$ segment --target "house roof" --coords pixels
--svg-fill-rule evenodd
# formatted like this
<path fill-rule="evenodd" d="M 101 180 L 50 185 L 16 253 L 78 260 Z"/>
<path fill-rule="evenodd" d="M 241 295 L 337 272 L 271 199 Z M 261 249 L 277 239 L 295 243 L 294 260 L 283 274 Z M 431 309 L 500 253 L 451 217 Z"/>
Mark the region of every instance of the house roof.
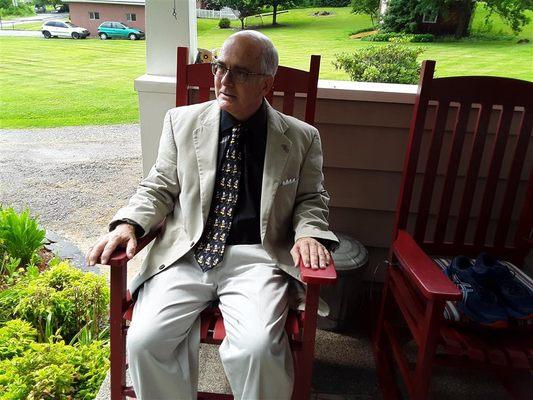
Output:
<path fill-rule="evenodd" d="M 90 3 L 111 4 L 132 5 L 139 5 L 144 6 L 146 2 L 145 0 L 63 0 L 64 3 Z"/>

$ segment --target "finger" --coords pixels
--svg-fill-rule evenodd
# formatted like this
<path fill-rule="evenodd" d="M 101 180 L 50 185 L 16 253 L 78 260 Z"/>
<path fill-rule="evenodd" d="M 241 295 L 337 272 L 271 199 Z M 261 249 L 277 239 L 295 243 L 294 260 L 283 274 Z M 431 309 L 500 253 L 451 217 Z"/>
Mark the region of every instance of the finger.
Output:
<path fill-rule="evenodd" d="M 107 238 L 104 238 L 94 246 L 89 256 L 89 264 L 90 266 L 94 266 L 97 262 L 107 242 Z"/>
<path fill-rule="evenodd" d="M 310 255 L 310 261 L 312 269 L 318 269 L 319 262 L 318 249 L 318 243 L 314 242 L 310 242 L 312 243 L 309 243 Z"/>
<path fill-rule="evenodd" d="M 319 246 L 318 251 L 319 262 L 319 266 L 321 269 L 325 269 L 328 263 L 327 260 L 327 251 L 323 246 Z"/>
<path fill-rule="evenodd" d="M 291 255 L 294 263 L 294 266 L 298 266 L 300 258 L 300 254 L 298 250 L 298 245 L 295 244 L 292 248 L 290 252 Z"/>
<path fill-rule="evenodd" d="M 329 265 L 331 261 L 331 255 L 329 251 L 330 250 L 325 249 L 326 261 L 326 265 Z"/>
<path fill-rule="evenodd" d="M 129 259 L 130 259 L 135 255 L 137 244 L 137 240 L 134 238 L 130 238 L 130 239 L 127 244 L 126 253 Z"/>
<path fill-rule="evenodd" d="M 300 244 L 299 248 L 299 252 L 302 259 L 302 261 L 305 267 L 309 268 L 310 266 L 310 261 L 309 244 L 306 242 L 304 242 Z"/>
<path fill-rule="evenodd" d="M 103 264 L 107 264 L 110 257 L 112 253 L 113 253 L 120 243 L 120 242 L 117 238 L 113 238 L 107 242 L 101 255 L 101 263 Z"/>

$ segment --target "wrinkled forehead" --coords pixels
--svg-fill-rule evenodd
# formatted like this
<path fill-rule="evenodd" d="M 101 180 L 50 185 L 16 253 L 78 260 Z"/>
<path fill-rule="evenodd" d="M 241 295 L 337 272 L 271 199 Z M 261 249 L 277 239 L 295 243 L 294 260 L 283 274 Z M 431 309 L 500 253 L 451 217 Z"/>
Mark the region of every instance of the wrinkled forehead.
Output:
<path fill-rule="evenodd" d="M 262 44 L 253 38 L 242 36 L 235 37 L 231 37 L 225 41 L 217 58 L 229 67 L 240 67 L 248 70 L 257 72 L 261 67 L 261 59 L 263 51 Z"/>

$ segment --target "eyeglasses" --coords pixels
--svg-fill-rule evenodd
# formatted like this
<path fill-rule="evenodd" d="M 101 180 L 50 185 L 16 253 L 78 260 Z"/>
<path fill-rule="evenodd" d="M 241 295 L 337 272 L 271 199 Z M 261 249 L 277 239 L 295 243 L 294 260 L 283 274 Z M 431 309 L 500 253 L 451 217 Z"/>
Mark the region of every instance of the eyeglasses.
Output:
<path fill-rule="evenodd" d="M 251 72 L 238 68 L 229 68 L 220 62 L 211 63 L 212 72 L 214 76 L 224 77 L 229 71 L 234 82 L 239 83 L 245 83 L 250 77 L 255 76 L 267 76 L 267 74 Z"/>

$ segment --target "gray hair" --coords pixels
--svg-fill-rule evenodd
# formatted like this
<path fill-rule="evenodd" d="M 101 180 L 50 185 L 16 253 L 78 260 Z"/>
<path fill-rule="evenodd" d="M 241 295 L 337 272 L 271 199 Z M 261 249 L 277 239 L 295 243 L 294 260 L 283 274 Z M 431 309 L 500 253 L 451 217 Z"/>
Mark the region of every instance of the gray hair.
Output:
<path fill-rule="evenodd" d="M 230 39 L 239 36 L 245 36 L 253 40 L 259 44 L 262 48 L 261 57 L 261 73 L 272 76 L 276 75 L 279 60 L 277 51 L 271 40 L 265 35 L 259 32 L 251 30 L 245 31 L 240 31 L 232 35 L 227 39 Z"/>

